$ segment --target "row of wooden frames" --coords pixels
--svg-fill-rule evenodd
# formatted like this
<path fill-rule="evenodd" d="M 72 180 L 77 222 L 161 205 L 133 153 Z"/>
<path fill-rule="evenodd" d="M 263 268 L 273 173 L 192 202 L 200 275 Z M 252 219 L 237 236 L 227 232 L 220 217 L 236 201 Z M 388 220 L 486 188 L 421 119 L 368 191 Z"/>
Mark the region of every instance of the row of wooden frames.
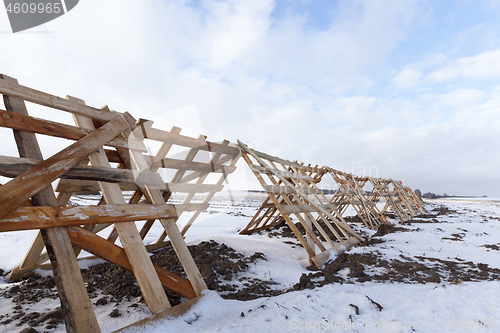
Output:
<path fill-rule="evenodd" d="M 151 121 L 133 118 L 130 114 L 113 111 L 106 106 L 99 108 L 87 106 L 83 100 L 69 96 L 62 98 L 21 85 L 14 78 L 1 74 L 0 79 L 0 92 L 3 96 L 5 110 L 0 109 L 0 127 L 11 129 L 19 156 L 0 156 L 0 176 L 9 180 L 0 186 L 0 232 L 27 230 L 39 230 L 20 266 L 11 271 L 8 279 L 15 280 L 29 276 L 38 268 L 52 268 L 67 332 L 99 332 L 99 326 L 79 269 L 78 260 L 89 258 L 82 253 L 88 253 L 133 272 L 149 309 L 157 316 L 172 310 L 164 288 L 191 300 L 196 300 L 207 287 L 184 241 L 184 235 L 203 210 L 207 209 L 213 196 L 223 189 L 227 176 L 235 170 L 238 159 L 242 156 L 265 190 L 268 196 L 248 225 L 239 233 L 249 234 L 275 226 L 284 220 L 297 236 L 315 265 L 320 266 L 328 259 L 332 250 L 343 250 L 363 240 L 346 222 L 342 216 L 351 205 L 366 226 L 374 228 L 383 223 L 389 223 L 383 213 L 390 210 L 402 220 L 424 212 L 420 199 L 407 187 L 396 181 L 355 176 L 325 167 L 312 167 L 282 159 L 251 149 L 241 142 L 233 145 L 226 140 L 220 143 L 210 142 L 202 134 L 196 138 L 183 135 L 180 128 L 174 127 L 169 131 L 155 128 Z M 171 245 L 184 269 L 187 279 L 152 264 L 147 252 Z M 325 174 L 331 175 L 340 188 L 332 196 L 325 194 L 317 185 Z M 97 204 L 74 205 L 70 199 L 82 193 L 99 193 Z M 155 241 L 145 246 L 145 239 L 158 233 L 151 231 L 157 220 L 163 231 Z M 42 150 L 47 147 L 65 147 L 48 158 L 42 157 Z M 42 117 L 35 118 L 28 114 L 28 107 L 35 109 L 43 108 Z M 70 124 L 55 116 L 49 121 L 45 115 L 70 115 Z M 374 189 L 367 195 L 363 189 L 369 181 Z M 181 214 L 185 222 L 181 230 L 178 225 Z M 383 209 L 377 208 L 377 203 L 386 200 Z M 154 154 L 148 146 L 159 147 Z M 292 214 L 299 221 L 297 225 L 292 222 Z"/>
<path fill-rule="evenodd" d="M 148 308 L 156 315 L 172 309 L 164 289 L 169 290 L 188 299 L 197 299 L 207 287 L 188 249 L 183 236 L 201 212 L 207 208 L 212 197 L 223 188 L 227 176 L 235 170 L 235 164 L 241 155 L 239 149 L 225 141 L 221 143 L 209 142 L 203 134 L 196 138 L 182 135 L 180 128 L 174 127 L 169 131 L 154 128 L 151 121 L 134 119 L 130 114 L 112 111 L 106 106 L 101 109 L 87 106 L 83 100 L 72 97 L 61 98 L 18 84 L 17 80 L 5 75 L 0 75 L 0 92 L 3 96 L 5 110 L 0 109 L 0 127 L 12 129 L 19 156 L 0 156 L 0 176 L 7 180 L 0 188 L 0 232 L 26 230 L 39 230 L 20 266 L 10 272 L 9 279 L 14 280 L 32 275 L 34 269 L 47 266 L 52 269 L 62 308 L 67 332 L 99 332 L 100 328 L 91 304 L 78 264 L 85 252 L 133 272 Z M 152 264 L 147 251 L 163 247 L 168 244 L 173 247 L 188 279 L 186 279 Z M 70 200 L 76 194 L 97 192 L 101 195 L 98 204 L 73 205 Z M 162 225 L 164 231 L 156 241 L 146 246 L 144 242 L 156 220 Z M 60 146 L 64 148 L 44 160 L 41 148 L 51 149 Z M 42 109 L 42 118 L 34 118 L 28 114 L 28 106 L 36 111 Z M 177 225 L 181 213 L 186 221 L 181 231 Z M 53 114 L 55 119 L 70 118 L 65 122 L 43 119 Z M 155 155 L 148 148 L 154 144 L 159 147 Z M 135 221 L 145 221 L 140 231 Z"/>
<path fill-rule="evenodd" d="M 391 224 L 383 213 L 393 213 L 402 222 L 419 214 L 425 213 L 422 200 L 408 187 L 403 186 L 401 181 L 379 178 L 357 176 L 327 167 L 312 166 L 283 159 L 252 149 L 238 140 L 238 146 L 242 152 L 243 157 L 267 194 L 267 197 L 246 227 L 240 230 L 240 234 L 250 234 L 281 225 L 285 222 L 292 230 L 308 254 L 312 262 L 319 268 L 331 257 L 332 252 L 337 253 L 357 244 L 363 240 L 346 222 L 343 216 L 348 208 L 352 207 L 361 221 L 369 228 L 374 229 L 383 224 Z M 330 175 L 338 186 L 331 196 L 317 186 L 326 174 Z M 371 192 L 365 191 L 366 184 L 371 184 Z M 293 216 L 298 222 L 294 223 Z"/>

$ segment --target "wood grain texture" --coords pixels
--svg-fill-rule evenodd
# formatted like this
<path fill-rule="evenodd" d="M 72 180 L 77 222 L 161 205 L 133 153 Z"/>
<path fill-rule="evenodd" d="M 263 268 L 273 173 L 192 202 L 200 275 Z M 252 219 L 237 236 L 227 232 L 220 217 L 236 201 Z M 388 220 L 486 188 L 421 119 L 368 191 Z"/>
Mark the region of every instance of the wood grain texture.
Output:
<path fill-rule="evenodd" d="M 33 246 L 23 261 L 21 268 L 25 265 L 32 265 L 45 245 L 50 258 L 55 282 L 59 296 L 65 324 L 67 332 L 76 333 L 82 333 L 101 332 L 91 305 L 69 238 L 65 228 L 54 228 L 41 231 L 32 245 Z M 36 137 L 33 133 L 22 131 L 14 131 L 15 140 L 21 157 L 39 159 L 43 159 Z M 33 204 L 39 206 L 53 206 L 58 205 L 52 187 L 46 186 L 32 197 Z M 4 95 L 4 104 L 9 111 L 29 115 L 23 100 L 10 95 L 8 90 Z M 2 74 L 0 78 L 0 84 L 8 83 L 17 86 L 17 80 Z"/>
<path fill-rule="evenodd" d="M 169 204 L 157 205 L 127 205 L 74 206 L 70 207 L 51 206 L 37 207 L 21 207 L 9 213 L 0 220 L 0 232 L 40 229 L 69 226 L 90 225 L 112 223 L 119 223 L 144 220 L 177 217 L 182 211 L 204 209 L 208 208 L 208 204 L 174 205 Z"/>
<path fill-rule="evenodd" d="M 22 131 L 36 133 L 56 137 L 74 140 L 79 140 L 92 132 L 91 130 L 82 129 L 77 127 L 24 115 L 0 109 L 0 127 L 4 127 Z M 147 153 L 147 149 L 141 141 L 133 140 L 127 140 L 125 137 L 119 136 L 110 140 L 106 145 L 111 147 L 140 150 Z"/>
<path fill-rule="evenodd" d="M 132 271 L 132 267 L 128 258 L 124 250 L 118 246 L 100 237 L 89 231 L 79 227 L 69 227 L 68 232 L 71 242 L 79 246 L 84 250 L 97 256 L 107 261 L 117 265 L 129 271 Z M 196 297 L 196 295 L 189 281 L 154 264 L 154 268 L 160 280 L 163 287 L 174 292 L 179 295 L 190 299 Z"/>
<path fill-rule="evenodd" d="M 115 137 L 129 126 L 129 123 L 133 123 L 133 119 L 129 114 L 125 114 L 124 117 L 118 116 L 104 126 L 88 135 L 66 148 L 13 179 L 0 188 L 0 218 L 4 216 L 9 212 L 17 208 L 22 203 L 45 187 L 49 185 L 62 174 L 69 170 L 100 147 Z"/>
<path fill-rule="evenodd" d="M 169 308 L 170 304 L 159 279 L 150 260 L 136 226 L 133 222 L 118 223 L 115 226 L 126 254 L 132 267 L 132 270 L 136 278 L 144 298 L 148 306 L 153 313 Z M 118 184 L 99 182 L 100 187 L 107 204 L 113 205 L 118 204 L 126 204 L 125 200 Z M 108 158 L 103 150 L 99 150 L 88 156 L 91 162 L 95 167 L 111 168 Z M 94 125 L 91 119 L 87 117 L 78 115 L 73 116 L 78 127 L 94 130 Z M 84 104 L 83 101 L 68 96 L 68 99 L 76 103 Z M 101 128 L 95 131 L 99 131 Z"/>

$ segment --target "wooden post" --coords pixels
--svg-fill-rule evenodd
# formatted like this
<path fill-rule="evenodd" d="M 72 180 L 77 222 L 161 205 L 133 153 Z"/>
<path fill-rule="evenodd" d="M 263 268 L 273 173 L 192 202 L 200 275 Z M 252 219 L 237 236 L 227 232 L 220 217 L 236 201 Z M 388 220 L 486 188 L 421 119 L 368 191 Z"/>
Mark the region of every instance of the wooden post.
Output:
<path fill-rule="evenodd" d="M 34 243 L 40 249 L 41 237 L 47 249 L 52 266 L 54 277 L 60 300 L 67 332 L 84 333 L 89 332 L 100 332 L 99 327 L 78 266 L 66 228 L 41 229 L 41 236 L 37 236 Z M 20 157 L 43 159 L 35 134 L 22 131 L 13 131 L 18 148 Z M 50 184 L 32 197 L 34 206 L 57 206 L 57 200 Z M 26 115 L 28 114 L 24 101 L 20 99 L 4 95 L 4 101 L 6 108 L 10 111 Z M 17 80 L 2 74 L 0 81 L 17 83 Z"/>
<path fill-rule="evenodd" d="M 122 244 L 132 267 L 133 271 L 145 300 L 153 314 L 171 307 L 170 304 L 145 248 L 136 226 L 134 222 L 124 222 L 115 225 Z M 119 185 L 105 182 L 99 182 L 100 188 L 106 200 L 107 204 L 126 204 Z M 112 168 L 103 148 L 90 155 L 89 158 L 93 166 L 105 168 Z M 93 130 L 94 126 L 90 118 L 82 115 L 74 115 L 75 123 L 80 127 Z M 68 100 L 80 105 L 84 105 L 84 101 L 68 96 Z"/>

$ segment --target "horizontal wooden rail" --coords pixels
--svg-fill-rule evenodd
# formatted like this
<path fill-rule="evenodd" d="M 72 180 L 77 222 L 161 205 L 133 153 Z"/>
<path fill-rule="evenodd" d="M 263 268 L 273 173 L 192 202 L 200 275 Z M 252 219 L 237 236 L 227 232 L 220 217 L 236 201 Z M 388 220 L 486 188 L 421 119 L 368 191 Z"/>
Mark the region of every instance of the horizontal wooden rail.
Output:
<path fill-rule="evenodd" d="M 99 224 L 116 223 L 177 217 L 182 211 L 191 211 L 208 208 L 208 204 L 191 204 L 183 205 L 161 204 L 159 205 L 108 205 L 61 207 L 59 206 L 51 206 L 21 207 L 9 213 L 0 220 L 0 232 L 39 229 L 80 225 L 92 225 Z"/>
<path fill-rule="evenodd" d="M 22 131 L 31 132 L 56 137 L 74 140 L 78 140 L 91 133 L 91 130 L 80 128 L 73 126 L 32 117 L 0 109 L 0 127 L 4 127 Z M 109 141 L 106 145 L 112 147 L 138 150 L 143 152 L 147 152 L 147 149 L 142 142 L 138 140 L 128 139 L 122 136 L 118 136 Z"/>

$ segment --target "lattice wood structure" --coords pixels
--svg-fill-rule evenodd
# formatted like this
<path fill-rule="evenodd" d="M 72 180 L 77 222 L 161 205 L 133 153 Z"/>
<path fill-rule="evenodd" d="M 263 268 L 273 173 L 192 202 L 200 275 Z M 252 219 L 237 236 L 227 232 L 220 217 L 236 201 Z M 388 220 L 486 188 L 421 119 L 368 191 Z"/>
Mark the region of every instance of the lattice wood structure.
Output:
<path fill-rule="evenodd" d="M 376 203 L 383 201 L 387 202 L 381 211 L 383 213 L 389 210 L 395 213 L 401 223 L 407 220 L 412 217 L 402 205 L 400 201 L 395 197 L 393 192 L 388 185 L 392 182 L 386 179 L 380 178 L 368 177 L 371 184 L 374 187 L 367 197 L 369 201 Z"/>
<path fill-rule="evenodd" d="M 377 202 L 368 200 L 364 190 L 365 184 L 369 181 L 368 177 L 355 176 L 352 174 L 333 169 L 329 167 L 325 167 L 325 168 L 337 184 L 339 189 L 329 198 L 330 203 L 334 205 L 342 216 L 349 206 L 353 207 L 357 215 L 367 227 L 373 229 L 382 224 L 390 224 L 380 210 L 376 207 Z"/>
<path fill-rule="evenodd" d="M 268 195 L 266 205 L 271 202 L 273 206 L 262 206 L 249 224 L 241 233 L 248 233 L 258 230 L 262 230 L 276 224 L 278 215 L 284 219 L 304 248 L 307 252 L 312 262 L 318 267 L 328 260 L 332 250 L 339 251 L 343 245 L 348 249 L 363 240 L 344 220 L 333 205 L 329 203 L 323 192 L 316 185 L 324 171 L 269 155 L 255 150 L 238 141 L 238 146 L 241 150 L 244 159 Z M 299 222 L 298 227 L 292 220 L 293 215 Z"/>
<path fill-rule="evenodd" d="M 425 213 L 423 206 L 416 200 L 417 196 L 414 195 L 413 191 L 409 190 L 408 187 L 403 186 L 401 181 L 398 181 L 390 179 L 393 189 L 392 194 L 397 195 L 396 199 L 400 204 L 401 206 L 405 208 L 408 213 L 412 218 L 416 215 Z"/>
<path fill-rule="evenodd" d="M 20 157 L 0 156 L 0 175 L 13 178 L 0 187 L 0 231 L 40 229 L 21 265 L 10 273 L 11 280 L 32 274 L 32 270 L 50 260 L 63 311 L 67 332 L 100 332 L 78 265 L 77 257 L 82 249 L 134 273 L 143 296 L 152 314 L 171 308 L 164 288 L 190 299 L 197 297 L 207 288 L 182 236 L 208 203 L 214 193 L 222 189 L 222 184 L 228 173 L 232 172 L 240 151 L 226 142 L 219 144 L 206 141 L 204 135 L 196 139 L 180 135 L 180 129 L 175 127 L 170 132 L 154 129 L 151 122 L 135 120 L 130 114 L 111 111 L 106 107 L 99 109 L 87 106 L 83 101 L 72 97 L 62 98 L 19 85 L 15 79 L 0 75 L 0 92 L 3 96 L 6 110 L 0 110 L 0 126 L 12 129 Z M 156 248 L 166 245 L 163 239 L 167 236 L 189 278 L 185 279 L 152 264 L 142 241 L 156 219 L 160 222 L 166 233 L 152 246 Z M 29 117 L 25 101 L 71 113 L 77 126 Z M 49 137 L 64 138 L 75 142 L 49 158 L 44 159 L 35 133 Z M 66 206 L 73 194 L 88 191 L 100 191 L 102 197 L 98 205 Z M 188 147 L 188 153 L 182 160 L 166 156 L 173 145 Z M 148 154 L 143 139 L 161 141 L 161 146 L 155 157 Z M 181 232 L 175 224 L 181 213 L 187 211 L 194 212 Z M 167 183 L 157 172 L 159 168 L 175 169 L 175 176 Z M 174 192 L 184 193 L 180 204 L 173 204 L 169 200 Z M 200 151 L 213 154 L 207 161 L 193 161 Z M 219 173 L 216 184 L 204 184 L 211 173 Z M 109 227 L 111 231 L 107 240 L 95 234 Z M 199 204 L 190 202 L 198 192 L 205 196 Z M 125 190 L 134 191 L 128 204 L 124 195 Z M 146 221 L 140 233 L 134 221 Z M 51 183 L 59 179 L 56 196 Z M 123 247 L 113 244 L 118 237 Z"/>

